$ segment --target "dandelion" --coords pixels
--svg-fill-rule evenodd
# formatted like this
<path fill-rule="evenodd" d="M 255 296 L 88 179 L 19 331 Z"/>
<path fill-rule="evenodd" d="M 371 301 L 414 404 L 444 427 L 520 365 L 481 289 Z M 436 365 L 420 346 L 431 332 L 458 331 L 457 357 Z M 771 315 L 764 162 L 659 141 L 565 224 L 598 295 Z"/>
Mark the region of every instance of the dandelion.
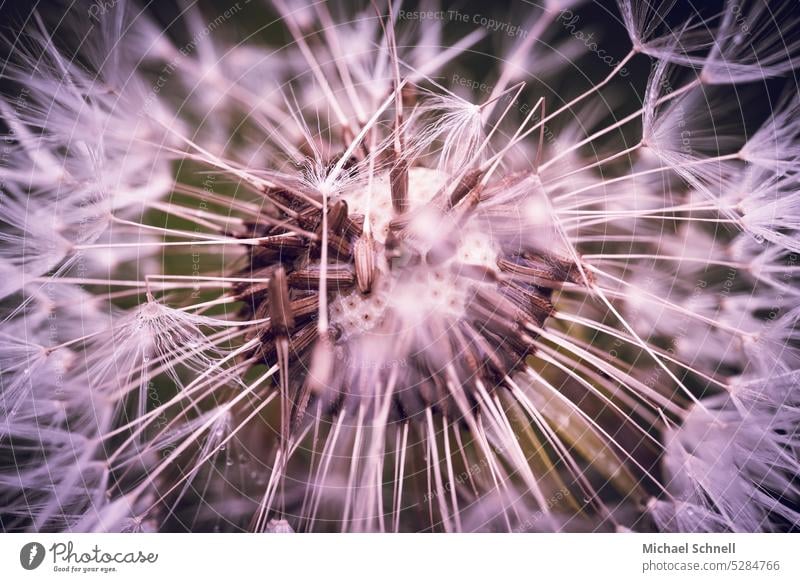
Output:
<path fill-rule="evenodd" d="M 587 46 L 571 38 L 580 2 L 551 2 L 523 17 L 528 32 L 516 38 L 483 82 L 463 83 L 470 51 L 488 41 L 482 28 L 451 41 L 446 21 L 398 18 L 399 3 L 275 2 L 246 7 L 290 39 L 282 46 L 228 41 L 241 5 L 216 15 L 187 6 L 168 34 L 134 5 L 118 1 L 84 17 L 76 7 L 51 24 L 38 14 L 18 39 L 6 38 L 3 64 L 0 263 L 3 312 L 0 334 L 0 524 L 4 530 L 55 531 L 703 531 L 788 531 L 800 525 L 798 379 L 800 335 L 797 94 L 790 77 L 800 50 L 800 21 L 787 4 L 728 3 L 721 13 L 683 15 L 676 5 L 620 0 L 618 12 L 632 47 L 582 90 L 578 81 L 556 94 L 548 89 L 571 75 Z M 644 96 L 639 106 L 605 93 L 608 88 Z M 559 43 L 573 63 L 546 52 L 549 41 Z M 594 72 L 605 66 L 594 50 L 584 56 Z"/>

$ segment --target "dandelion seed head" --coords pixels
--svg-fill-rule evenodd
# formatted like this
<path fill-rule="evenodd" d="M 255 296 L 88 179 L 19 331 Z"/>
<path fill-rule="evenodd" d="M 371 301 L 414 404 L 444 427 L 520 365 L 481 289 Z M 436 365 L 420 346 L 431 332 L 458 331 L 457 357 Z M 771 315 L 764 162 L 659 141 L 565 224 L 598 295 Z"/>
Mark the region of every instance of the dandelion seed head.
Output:
<path fill-rule="evenodd" d="M 146 11 L 115 1 L 101 18 L 50 23 L 42 14 L 4 56 L 2 111 L 0 230 L 0 458 L 14 460 L 13 473 L 0 475 L 0 526 L 8 530 L 61 531 L 245 530 L 278 533 L 309 531 L 786 531 L 797 527 L 800 333 L 797 98 L 789 78 L 800 49 L 798 18 L 784 5 L 726 4 L 722 12 L 689 14 L 677 3 L 618 2 L 621 24 L 601 23 L 599 31 L 627 32 L 631 51 L 613 59 L 603 37 L 576 47 L 581 2 L 557 1 L 524 15 L 525 34 L 495 43 L 488 25 L 463 34 L 442 20 L 398 18 L 400 4 L 273 1 L 289 42 L 281 48 L 251 37 L 231 43 L 236 11 L 218 17 L 189 6 L 166 35 Z M 498 54 L 487 76 L 470 66 L 489 50 Z"/>

